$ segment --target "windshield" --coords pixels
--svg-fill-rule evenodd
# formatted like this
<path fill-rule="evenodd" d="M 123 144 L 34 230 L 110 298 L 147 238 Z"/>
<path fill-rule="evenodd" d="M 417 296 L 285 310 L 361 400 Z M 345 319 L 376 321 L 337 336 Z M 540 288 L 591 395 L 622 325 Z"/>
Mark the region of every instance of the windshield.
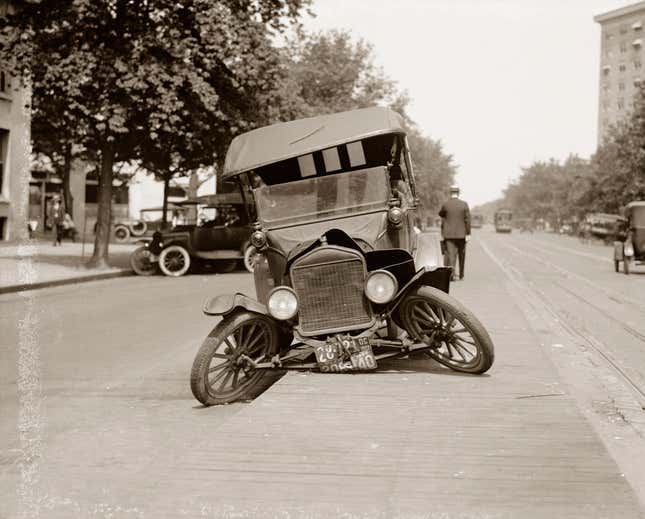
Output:
<path fill-rule="evenodd" d="M 299 181 L 260 187 L 254 190 L 259 218 L 263 225 L 269 227 L 310 222 L 333 217 L 386 209 L 390 194 L 388 177 L 385 168 L 377 167 L 357 171 L 311 178 Z"/>

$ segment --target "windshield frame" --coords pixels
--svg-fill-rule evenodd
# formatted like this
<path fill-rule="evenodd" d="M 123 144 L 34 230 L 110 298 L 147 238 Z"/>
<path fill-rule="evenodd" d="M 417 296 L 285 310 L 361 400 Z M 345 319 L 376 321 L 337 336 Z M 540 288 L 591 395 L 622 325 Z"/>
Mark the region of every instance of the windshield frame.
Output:
<path fill-rule="evenodd" d="M 378 166 L 369 168 L 319 177 L 314 177 L 293 182 L 251 188 L 255 204 L 256 217 L 264 229 L 271 230 L 281 229 L 316 223 L 337 220 L 370 214 L 379 214 L 387 211 L 389 202 L 393 195 L 387 167 Z M 273 219 L 263 218 L 261 198 L 264 191 L 272 189 L 283 189 L 287 186 L 292 186 L 296 184 L 305 185 L 317 182 L 328 182 L 332 179 L 336 181 L 336 187 L 339 181 L 346 180 L 352 175 L 357 176 L 357 174 L 366 175 L 370 177 L 374 175 L 380 175 L 383 180 L 382 186 L 385 190 L 385 195 L 382 200 L 375 201 L 365 204 L 369 208 L 354 210 L 349 210 L 352 206 L 346 206 L 342 208 L 329 208 L 324 211 L 325 216 L 317 216 L 310 214 L 293 215 L 293 211 L 282 218 Z"/>

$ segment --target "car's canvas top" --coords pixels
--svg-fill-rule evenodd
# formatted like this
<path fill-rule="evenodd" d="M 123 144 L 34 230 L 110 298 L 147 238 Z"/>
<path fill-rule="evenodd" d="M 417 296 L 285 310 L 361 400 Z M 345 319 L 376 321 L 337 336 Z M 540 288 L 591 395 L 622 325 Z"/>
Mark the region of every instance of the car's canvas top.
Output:
<path fill-rule="evenodd" d="M 325 115 L 266 126 L 240 135 L 234 138 L 227 153 L 222 178 L 228 178 L 237 174 L 266 165 L 335 146 L 342 143 L 357 141 L 364 138 L 386 133 L 405 133 L 402 117 L 391 109 L 380 107 L 373 107 L 357 110 Z"/>

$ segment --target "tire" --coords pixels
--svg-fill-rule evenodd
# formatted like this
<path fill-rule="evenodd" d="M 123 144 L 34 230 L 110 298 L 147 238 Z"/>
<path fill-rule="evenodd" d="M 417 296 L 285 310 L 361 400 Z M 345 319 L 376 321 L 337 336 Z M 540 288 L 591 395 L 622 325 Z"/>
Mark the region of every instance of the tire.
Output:
<path fill-rule="evenodd" d="M 631 268 L 633 260 L 632 258 L 625 257 L 623 261 L 623 270 L 625 275 L 629 275 L 630 273 Z"/>
<path fill-rule="evenodd" d="M 149 276 L 156 273 L 158 266 L 156 262 L 150 260 L 150 256 L 151 254 L 147 247 L 141 246 L 134 250 L 130 257 L 130 264 L 132 269 L 137 275 L 144 276 Z"/>
<path fill-rule="evenodd" d="M 159 267 L 166 276 L 177 277 L 184 275 L 190 267 L 191 261 L 189 253 L 184 247 L 177 245 L 172 245 L 163 249 L 159 257 Z"/>
<path fill-rule="evenodd" d="M 244 256 L 244 261 L 243 259 L 244 266 L 247 271 L 253 273 L 254 269 L 257 262 L 256 255 L 257 257 L 257 252 L 255 246 L 250 245 L 245 249 Z"/>
<path fill-rule="evenodd" d="M 264 370 L 244 369 L 244 364 L 240 359 L 240 350 L 256 361 L 267 361 L 278 352 L 280 337 L 277 325 L 270 317 L 246 311 L 239 311 L 231 314 L 218 323 L 202 344 L 193 362 L 190 381 L 191 390 L 196 399 L 206 406 L 231 403 L 236 401 L 253 399 L 264 391 L 278 379 L 280 374 Z M 213 360 L 221 360 L 213 364 Z"/>
<path fill-rule="evenodd" d="M 238 260 L 216 260 L 215 265 L 217 272 L 222 273 L 228 273 L 232 272 L 237 269 L 238 264 Z"/>
<path fill-rule="evenodd" d="M 431 287 L 421 286 L 408 293 L 397 309 L 398 321 L 411 338 L 433 347 L 426 353 L 436 361 L 456 371 L 474 374 L 482 374 L 490 368 L 494 361 L 494 345 L 485 328 L 472 312 L 446 293 Z M 456 329 L 455 324 L 460 324 Z M 461 359 L 457 358 L 457 353 Z"/>
<path fill-rule="evenodd" d="M 131 234 L 136 237 L 142 236 L 142 235 L 146 233 L 147 229 L 147 223 L 144 221 L 140 220 L 131 224 L 130 229 Z"/>
<path fill-rule="evenodd" d="M 618 260 L 614 260 L 615 272 L 618 273 L 619 271 L 619 267 L 620 261 Z"/>
<path fill-rule="evenodd" d="M 114 230 L 114 238 L 117 243 L 124 243 L 129 241 L 131 235 L 130 231 L 126 226 L 122 225 L 117 225 Z"/>

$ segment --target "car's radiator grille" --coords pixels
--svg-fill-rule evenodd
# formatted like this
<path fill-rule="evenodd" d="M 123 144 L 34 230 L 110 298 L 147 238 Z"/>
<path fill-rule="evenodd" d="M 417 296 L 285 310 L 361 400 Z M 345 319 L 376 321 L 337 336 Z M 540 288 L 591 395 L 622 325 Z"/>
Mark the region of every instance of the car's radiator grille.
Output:
<path fill-rule="evenodd" d="M 362 261 L 357 258 L 322 264 L 294 267 L 291 272 L 293 286 L 299 301 L 299 322 L 300 332 L 305 335 L 314 335 L 318 333 L 355 329 L 371 323 L 372 319 L 368 303 L 364 294 L 364 267 Z"/>

